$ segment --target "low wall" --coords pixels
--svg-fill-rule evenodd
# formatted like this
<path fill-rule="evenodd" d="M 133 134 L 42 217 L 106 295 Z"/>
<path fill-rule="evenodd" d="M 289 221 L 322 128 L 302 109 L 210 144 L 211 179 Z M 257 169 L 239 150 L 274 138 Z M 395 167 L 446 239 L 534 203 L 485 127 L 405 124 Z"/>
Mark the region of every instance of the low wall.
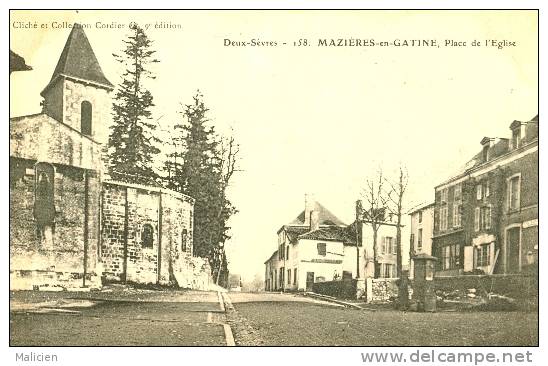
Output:
<path fill-rule="evenodd" d="M 367 295 L 366 301 L 372 303 L 387 303 L 398 297 L 398 288 L 396 283 L 397 279 L 393 278 L 378 278 L 376 279 L 372 279 L 366 283 L 366 286 L 371 286 L 371 291 L 367 290 L 368 297 Z"/>
<path fill-rule="evenodd" d="M 37 290 L 60 291 L 64 290 L 75 291 L 81 289 L 84 283 L 83 278 L 83 273 L 79 272 L 60 272 L 44 270 L 10 270 L 10 290 Z M 100 277 L 94 273 L 87 273 L 85 283 L 87 288 L 98 289 L 102 286 Z"/>
<path fill-rule="evenodd" d="M 469 293 L 472 288 L 475 296 L 485 296 L 490 293 L 507 296 L 517 300 L 533 300 L 538 298 L 538 276 L 534 273 L 526 274 L 508 274 L 504 275 L 500 274 L 490 275 L 468 275 L 452 277 L 434 277 L 434 287 L 439 296 L 450 293 Z"/>
<path fill-rule="evenodd" d="M 320 294 L 325 295 L 331 296 L 343 299 L 356 299 L 357 287 L 357 280 L 353 279 L 351 280 L 342 280 L 321 282 L 317 282 L 313 284 L 313 292 Z"/>

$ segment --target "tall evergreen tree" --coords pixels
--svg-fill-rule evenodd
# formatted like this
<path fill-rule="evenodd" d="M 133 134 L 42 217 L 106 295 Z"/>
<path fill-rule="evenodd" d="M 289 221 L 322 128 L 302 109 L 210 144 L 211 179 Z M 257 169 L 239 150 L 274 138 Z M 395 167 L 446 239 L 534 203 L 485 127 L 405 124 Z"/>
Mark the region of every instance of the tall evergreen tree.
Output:
<path fill-rule="evenodd" d="M 131 27 L 131 33 L 124 42 L 125 46 L 121 55 L 113 54 L 117 61 L 121 63 L 124 69 L 121 82 L 117 88 L 113 104 L 113 121 L 109 138 L 109 173 L 112 178 L 128 182 L 144 184 L 153 184 L 157 182 L 159 176 L 152 167 L 154 158 L 160 151 L 155 145 L 161 141 L 153 135 L 156 125 L 152 121 L 150 108 L 154 106 L 152 93 L 144 86 L 145 79 L 155 79 L 149 69 L 150 64 L 160 62 L 153 57 L 155 51 L 151 50 L 151 41 L 137 24 Z"/>
<path fill-rule="evenodd" d="M 226 281 L 228 275 L 226 255 L 224 249 L 224 242 L 229 239 L 227 221 L 236 211 L 226 195 L 227 184 L 235 170 L 236 156 L 238 151 L 233 139 L 228 140 L 228 145 L 216 134 L 207 117 L 208 111 L 199 93 L 193 97 L 193 104 L 185 105 L 183 114 L 184 118 L 182 123 L 176 124 L 175 129 L 180 132 L 173 137 L 174 152 L 168 155 L 168 160 L 165 165 L 168 176 L 167 187 L 181 192 L 195 198 L 194 215 L 194 229 L 193 238 L 195 255 L 208 258 L 213 270 L 214 279 L 221 283 Z"/>

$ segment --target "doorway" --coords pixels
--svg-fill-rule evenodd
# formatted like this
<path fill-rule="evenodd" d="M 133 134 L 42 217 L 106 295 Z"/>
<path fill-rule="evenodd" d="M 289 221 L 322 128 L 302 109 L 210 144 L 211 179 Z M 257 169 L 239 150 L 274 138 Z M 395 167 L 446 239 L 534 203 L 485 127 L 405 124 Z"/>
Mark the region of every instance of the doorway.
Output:
<path fill-rule="evenodd" d="M 306 279 L 306 291 L 313 291 L 314 277 L 314 272 L 307 272 Z"/>
<path fill-rule="evenodd" d="M 518 273 L 520 270 L 520 227 L 515 227 L 507 230 L 506 235 L 506 248 L 507 252 L 506 261 L 506 273 Z"/>

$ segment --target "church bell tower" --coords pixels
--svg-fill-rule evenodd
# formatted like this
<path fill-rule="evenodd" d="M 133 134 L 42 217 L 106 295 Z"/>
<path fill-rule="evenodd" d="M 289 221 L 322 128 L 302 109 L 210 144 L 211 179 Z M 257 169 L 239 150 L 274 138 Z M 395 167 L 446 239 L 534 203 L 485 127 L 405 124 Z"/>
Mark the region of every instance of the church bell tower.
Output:
<path fill-rule="evenodd" d="M 44 99 L 43 106 L 43 112 L 54 119 L 70 127 L 98 143 L 107 145 L 108 137 L 108 131 L 110 123 L 110 114 L 111 102 L 109 93 L 113 90 L 113 86 L 103 73 L 95 54 L 81 25 L 75 22 L 70 33 L 50 81 L 41 93 Z"/>

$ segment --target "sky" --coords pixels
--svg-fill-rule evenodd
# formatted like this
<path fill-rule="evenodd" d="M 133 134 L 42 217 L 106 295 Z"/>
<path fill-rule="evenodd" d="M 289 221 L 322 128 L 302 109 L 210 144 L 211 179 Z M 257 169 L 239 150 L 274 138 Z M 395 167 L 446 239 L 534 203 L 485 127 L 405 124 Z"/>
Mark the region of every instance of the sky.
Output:
<path fill-rule="evenodd" d="M 374 176 L 379 168 L 390 176 L 401 164 L 407 167 L 410 180 L 405 207 L 434 200 L 434 186 L 447 179 L 480 150 L 482 137 L 509 137 L 509 125 L 514 120 L 529 120 L 538 113 L 538 28 L 536 12 L 532 11 L 148 11 L 140 12 L 124 11 L 19 11 L 10 13 L 10 48 L 25 58 L 33 71 L 12 74 L 10 78 L 10 117 L 40 112 L 40 92 L 49 81 L 70 30 L 62 25 L 76 22 L 91 25 L 85 31 L 106 76 L 114 85 L 120 82 L 120 70 L 112 55 L 120 52 L 131 20 L 148 27 L 147 31 L 160 62 L 153 69 L 156 79 L 148 83 L 156 105 L 152 114 L 162 127 L 161 138 L 167 142 L 174 123 L 181 118 L 181 104 L 189 104 L 199 88 L 210 111 L 209 118 L 220 133 L 232 130 L 240 146 L 240 171 L 234 178 L 229 191 L 230 198 L 239 211 L 230 221 L 232 239 L 226 245 L 230 272 L 241 274 L 244 281 L 264 273 L 263 263 L 277 247 L 276 231 L 304 210 L 304 194 L 313 193 L 318 201 L 346 223 L 352 223 L 355 199 L 359 199 L 367 178 Z M 333 38 L 385 41 L 422 39 L 439 41 L 441 47 L 318 47 L 318 40 Z M 224 46 L 226 38 L 232 41 L 275 41 L 278 47 Z M 485 40 L 515 42 L 515 47 L 484 47 Z M 467 42 L 466 46 L 444 47 L 446 41 Z M 29 23 L 38 25 L 38 29 L 20 27 Z M 103 28 L 114 23 L 126 29 Z M 165 24 L 180 25 L 178 29 L 166 29 Z M 294 46 L 306 38 L 308 46 Z M 482 42 L 481 46 L 471 46 L 473 39 Z M 156 23 L 165 26 L 154 30 Z"/>

